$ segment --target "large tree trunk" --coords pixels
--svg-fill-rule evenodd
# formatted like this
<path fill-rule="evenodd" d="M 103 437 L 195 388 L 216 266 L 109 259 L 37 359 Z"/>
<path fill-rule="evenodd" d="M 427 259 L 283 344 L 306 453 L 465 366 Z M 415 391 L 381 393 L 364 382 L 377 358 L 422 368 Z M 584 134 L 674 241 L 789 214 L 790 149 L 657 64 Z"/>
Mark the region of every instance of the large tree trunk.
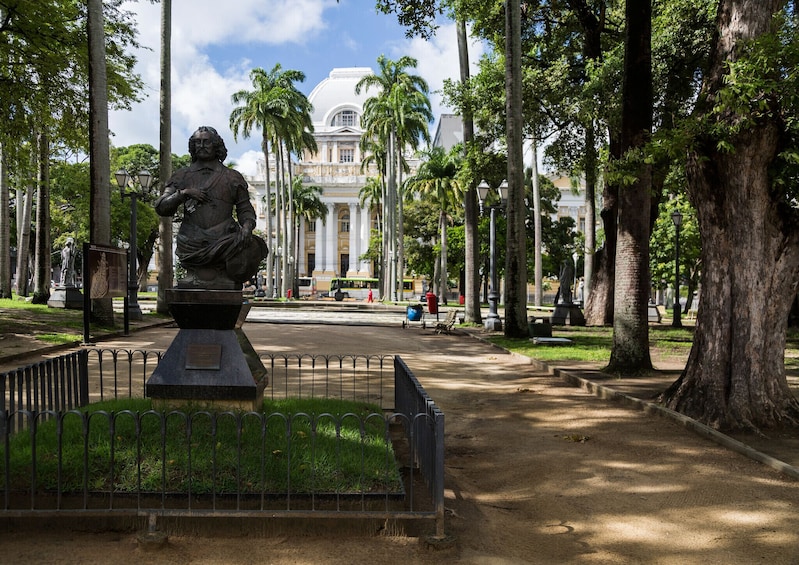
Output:
<path fill-rule="evenodd" d="M 36 246 L 34 276 L 34 290 L 32 298 L 32 302 L 36 304 L 46 304 L 50 297 L 50 289 L 52 277 L 51 258 L 50 214 L 49 173 L 49 145 L 47 133 L 39 133 L 37 137 L 38 161 L 38 181 L 36 215 Z"/>
<path fill-rule="evenodd" d="M 651 369 L 647 308 L 649 295 L 649 267 L 650 204 L 652 183 L 651 166 L 641 160 L 638 165 L 636 181 L 619 191 L 619 220 L 617 234 L 613 345 L 608 370 L 615 372 L 631 373 Z M 625 12 L 626 26 L 622 124 L 622 154 L 630 154 L 647 143 L 651 134 L 652 122 L 651 27 L 651 2 L 635 2 L 627 0 Z"/>
<path fill-rule="evenodd" d="M 482 324 L 479 289 L 480 285 L 479 270 L 479 242 L 478 238 L 479 210 L 476 188 L 473 182 L 467 189 L 464 196 L 465 234 L 465 258 L 464 321 L 468 323 Z M 470 79 L 468 46 L 465 19 L 459 16 L 456 23 L 461 83 L 465 88 Z M 470 146 L 474 139 L 473 112 L 467 104 L 462 110 L 462 120 L 464 151 Z"/>
<path fill-rule="evenodd" d="M 162 0 L 161 21 L 161 39 L 160 70 L 161 76 L 159 101 L 160 113 L 159 154 L 159 175 L 162 193 L 168 179 L 172 176 L 171 143 L 171 10 L 172 0 Z M 159 274 L 158 279 L 158 291 L 156 309 L 158 313 L 165 314 L 169 312 L 169 306 L 166 297 L 166 291 L 173 287 L 174 273 L 173 232 L 173 218 L 161 216 L 159 220 L 158 243 Z"/>
<path fill-rule="evenodd" d="M 603 208 L 600 214 L 605 234 L 605 241 L 602 247 L 594 254 L 594 271 L 589 285 L 590 289 L 585 308 L 586 325 L 595 326 L 613 325 L 613 320 L 617 226 L 619 186 L 614 183 L 605 181 L 603 192 Z M 620 143 L 617 136 L 610 132 L 609 146 L 611 158 L 620 158 Z"/>
<path fill-rule="evenodd" d="M 799 404 L 788 388 L 784 365 L 787 320 L 799 275 L 799 234 L 796 214 L 782 199 L 781 191 L 774 190 L 768 172 L 780 149 L 781 124 L 776 117 L 761 117 L 746 128 L 745 132 L 728 138 L 734 151 L 718 151 L 718 140 L 710 136 L 699 139 L 689 157 L 687 172 L 689 195 L 696 209 L 702 240 L 702 295 L 692 349 L 683 374 L 661 397 L 665 405 L 718 429 L 761 429 L 799 423 Z M 718 13 L 718 31 L 710 67 L 696 111 L 699 118 L 710 113 L 716 103 L 716 94 L 723 85 L 728 61 L 740 55 L 740 44 L 770 31 L 773 13 L 784 5 L 784 1 L 741 2 L 737 0 L 722 0 Z M 727 125 L 738 118 L 730 112 L 717 120 Z"/>
<path fill-rule="evenodd" d="M 520 4 L 519 0 L 507 0 L 506 5 L 506 64 L 505 75 L 507 122 L 507 175 L 508 189 L 506 242 L 508 247 L 506 255 L 505 319 L 504 332 L 505 337 L 524 338 L 529 336 L 527 317 L 527 268 L 526 245 L 526 208 L 525 204 L 522 138 L 523 121 L 521 88 L 522 78 L 521 71 Z"/>
<path fill-rule="evenodd" d="M 10 196 L 4 147 L 0 144 L 0 298 L 11 298 L 12 294 L 11 287 L 11 270 L 10 237 L 11 226 L 10 219 Z"/>
<path fill-rule="evenodd" d="M 90 242 L 101 245 L 109 245 L 111 237 L 110 192 L 110 161 L 107 84 L 103 6 L 102 0 L 88 0 L 87 9 L 87 31 L 89 47 L 89 86 L 90 126 L 89 130 L 90 150 L 90 199 L 91 203 L 90 234 Z M 114 326 L 112 298 L 92 299 L 92 317 L 97 324 L 110 327 Z M 88 281 L 84 281 L 84 285 L 88 290 Z"/>

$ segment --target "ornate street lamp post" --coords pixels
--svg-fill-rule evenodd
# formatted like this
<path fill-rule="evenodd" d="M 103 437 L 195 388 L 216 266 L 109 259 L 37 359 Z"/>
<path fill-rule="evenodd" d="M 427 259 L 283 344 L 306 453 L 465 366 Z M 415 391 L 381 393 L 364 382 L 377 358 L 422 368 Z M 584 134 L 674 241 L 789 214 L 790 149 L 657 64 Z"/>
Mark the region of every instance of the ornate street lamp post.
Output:
<path fill-rule="evenodd" d="M 502 322 L 498 312 L 499 289 L 496 262 L 496 214 L 497 210 L 502 210 L 507 199 L 507 182 L 503 181 L 497 189 L 498 190 L 500 203 L 489 206 L 490 212 L 490 286 L 488 298 L 489 306 L 489 313 L 484 325 L 490 331 L 502 331 Z M 485 203 L 491 189 L 489 185 L 484 180 L 477 186 L 480 205 L 482 214 Z"/>
<path fill-rule="evenodd" d="M 131 320 L 142 320 L 142 313 L 138 301 L 137 245 L 137 199 L 141 198 L 144 202 L 149 198 L 153 177 L 148 171 L 144 170 L 138 173 L 138 179 L 129 174 L 124 168 L 115 173 L 115 177 L 120 190 L 121 199 L 130 198 L 131 207 L 130 216 L 129 267 L 128 298 L 126 313 L 127 318 Z M 138 183 L 139 190 L 135 189 Z"/>
<path fill-rule="evenodd" d="M 672 220 L 675 226 L 676 235 L 675 236 L 675 294 L 672 327 L 682 327 L 681 320 L 681 310 L 679 288 L 679 271 L 680 249 L 680 232 L 683 216 L 676 208 L 671 215 Z"/>

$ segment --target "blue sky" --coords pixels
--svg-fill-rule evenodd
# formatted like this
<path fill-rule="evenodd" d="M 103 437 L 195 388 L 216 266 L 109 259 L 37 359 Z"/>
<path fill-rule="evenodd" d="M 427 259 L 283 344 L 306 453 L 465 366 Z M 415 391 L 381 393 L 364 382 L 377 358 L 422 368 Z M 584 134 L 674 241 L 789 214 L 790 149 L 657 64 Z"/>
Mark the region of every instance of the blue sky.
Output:
<path fill-rule="evenodd" d="M 269 71 L 278 62 L 285 69 L 294 69 L 306 73 L 306 81 L 297 86 L 307 94 L 336 67 L 376 67 L 376 60 L 382 53 L 393 60 L 407 54 L 419 61 L 416 72 L 428 82 L 432 91 L 439 90 L 446 78 L 457 79 L 459 74 L 455 30 L 451 22 L 443 20 L 436 37 L 428 41 L 406 38 L 404 29 L 397 24 L 395 16 L 376 13 L 373 0 L 252 0 L 173 0 L 172 68 L 172 152 L 179 154 L 187 153 L 187 139 L 198 125 L 209 125 L 217 128 L 225 140 L 231 161 L 245 174 L 254 174 L 256 158 L 260 155 L 258 133 L 248 140 L 235 141 L 227 125 L 232 108 L 231 93 L 241 89 L 250 89 L 249 71 L 257 66 Z M 144 78 L 146 99 L 129 111 L 113 111 L 109 117 L 113 144 L 119 147 L 142 142 L 158 147 L 159 123 L 158 109 L 160 33 L 160 5 L 143 2 L 125 4 L 126 8 L 136 14 L 142 44 L 148 48 L 138 52 L 139 62 L 136 71 Z M 431 100 L 435 117 L 451 110 L 442 106 L 440 94 L 432 93 Z M 470 49 L 471 63 L 475 63 L 482 52 L 479 44 L 473 43 Z"/>

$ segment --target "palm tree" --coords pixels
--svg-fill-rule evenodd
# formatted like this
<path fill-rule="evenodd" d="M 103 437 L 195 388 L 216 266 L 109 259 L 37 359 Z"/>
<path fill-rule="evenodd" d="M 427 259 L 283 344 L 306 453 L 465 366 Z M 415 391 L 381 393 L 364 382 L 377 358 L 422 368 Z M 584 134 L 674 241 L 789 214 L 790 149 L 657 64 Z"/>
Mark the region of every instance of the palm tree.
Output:
<path fill-rule="evenodd" d="M 297 223 L 296 202 L 293 195 L 295 185 L 295 181 L 290 163 L 292 154 L 300 155 L 306 149 L 314 153 L 318 150 L 313 133 L 313 127 L 311 115 L 313 108 L 307 98 L 297 88 L 292 88 L 291 104 L 293 110 L 287 115 L 287 119 L 283 126 L 283 145 L 285 149 L 285 159 L 281 159 L 281 166 L 285 167 L 283 178 L 289 177 L 284 185 L 287 189 L 284 201 L 284 223 L 286 227 L 284 231 L 284 249 L 293 249 L 294 262 L 288 262 L 289 253 L 284 254 L 282 265 L 282 291 L 285 295 L 287 283 L 292 280 L 292 289 L 297 292 L 296 283 L 296 265 L 299 260 L 297 252 Z"/>
<path fill-rule="evenodd" d="M 449 212 L 456 206 L 462 204 L 464 192 L 461 182 L 458 178 L 461 158 L 461 147 L 457 146 L 450 154 L 446 153 L 442 147 L 434 147 L 423 153 L 424 162 L 420 166 L 416 175 L 407 179 L 406 188 L 430 200 L 438 209 L 439 215 L 440 245 L 441 251 L 438 284 L 438 294 L 446 300 L 448 275 L 447 270 L 447 227 L 449 223 Z"/>
<path fill-rule="evenodd" d="M 407 73 L 407 69 L 417 67 L 417 59 L 405 56 L 395 62 L 381 55 L 378 59 L 379 73 L 365 76 L 356 85 L 356 95 L 365 89 L 374 88 L 381 92 L 365 101 L 362 122 L 365 137 L 376 139 L 386 147 L 386 194 L 384 200 L 384 257 L 395 258 L 390 262 L 382 296 L 396 296 L 398 275 L 402 275 L 401 200 L 398 190 L 402 183 L 398 176 L 402 161 L 403 148 L 409 145 L 413 148 L 418 147 L 420 137 L 429 141 L 427 125 L 432 119 L 427 84 L 420 76 Z"/>
<path fill-rule="evenodd" d="M 379 210 L 382 201 L 383 191 L 383 187 L 382 174 L 377 177 L 368 177 L 365 184 L 359 191 L 359 203 L 362 208 L 367 206 L 369 209 L 378 208 Z M 381 223 L 381 217 L 378 212 L 377 221 L 379 230 Z"/>
<path fill-rule="evenodd" d="M 171 136 L 171 25 L 172 0 L 162 0 L 161 21 L 161 40 L 160 69 L 161 79 L 159 101 L 160 122 L 159 141 L 159 177 L 161 181 L 161 192 L 172 173 Z M 172 240 L 173 240 L 172 217 L 159 217 L 159 266 L 158 289 L 156 308 L 159 313 L 166 313 L 170 310 L 166 297 L 166 291 L 172 287 L 174 275 Z"/>
<path fill-rule="evenodd" d="M 310 224 L 315 222 L 320 218 L 325 225 L 328 211 L 327 205 L 323 203 L 321 199 L 322 191 L 321 187 L 313 185 L 304 185 L 299 177 L 294 177 L 292 184 L 292 199 L 296 220 L 295 224 L 296 228 L 293 250 L 296 261 L 299 262 L 299 233 L 303 223 Z M 295 295 L 296 296 L 298 292 L 297 284 L 297 276 L 292 278 Z"/>
<path fill-rule="evenodd" d="M 11 270 L 10 247 L 10 193 L 8 181 L 8 175 L 6 158 L 5 153 L 5 145 L 0 144 L 0 298 L 11 298 Z"/>
<path fill-rule="evenodd" d="M 87 22 L 89 53 L 89 66 L 90 130 L 90 199 L 91 203 L 90 240 L 96 244 L 109 245 L 111 241 L 110 178 L 110 156 L 108 118 L 108 90 L 103 5 L 102 0 L 87 0 Z M 92 312 L 97 323 L 106 326 L 113 326 L 113 301 L 109 297 L 92 300 Z"/>
<path fill-rule="evenodd" d="M 527 337 L 529 333 L 526 308 L 527 296 L 526 217 L 526 208 L 524 201 L 522 142 L 523 120 L 521 86 L 523 80 L 521 60 L 521 9 L 519 0 L 507 0 L 506 5 L 505 43 L 506 65 L 507 165 L 508 197 L 506 212 L 507 221 L 506 236 L 507 247 L 505 276 L 505 318 L 504 333 L 506 337 Z"/>
<path fill-rule="evenodd" d="M 249 138 L 254 129 L 260 129 L 262 134 L 261 146 L 265 161 L 265 197 L 267 202 L 271 202 L 271 185 L 269 159 L 269 149 L 271 144 L 276 156 L 276 167 L 280 164 L 280 153 L 281 135 L 288 131 L 287 123 L 296 119 L 293 115 L 298 95 L 303 96 L 292 84 L 296 81 L 303 81 L 306 77 L 301 71 L 291 70 L 283 70 L 279 62 L 268 73 L 261 68 L 254 68 L 249 75 L 253 85 L 253 91 L 241 90 L 232 95 L 232 102 L 238 106 L 233 109 L 230 116 L 230 126 L 236 140 L 240 130 L 243 138 Z M 274 289 L 273 285 L 274 279 L 271 260 L 267 264 L 267 292 L 271 295 Z M 273 248 L 272 235 L 273 231 L 271 214 L 266 215 L 266 229 L 268 241 Z"/>

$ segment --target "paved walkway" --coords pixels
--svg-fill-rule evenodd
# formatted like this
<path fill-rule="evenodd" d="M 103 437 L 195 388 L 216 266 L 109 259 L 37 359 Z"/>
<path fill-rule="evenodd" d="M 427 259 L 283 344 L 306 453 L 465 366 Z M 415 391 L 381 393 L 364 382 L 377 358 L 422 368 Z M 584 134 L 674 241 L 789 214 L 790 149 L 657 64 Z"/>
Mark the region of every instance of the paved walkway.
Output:
<path fill-rule="evenodd" d="M 362 342 L 371 346 L 359 351 L 342 351 L 342 347 L 354 345 L 343 338 L 353 334 L 347 328 L 367 326 L 374 328 L 371 332 L 383 333 L 376 328 L 403 328 L 407 333 L 399 333 L 403 340 L 413 341 L 418 332 L 427 331 L 439 320 L 443 320 L 447 306 L 441 305 L 442 312 L 438 315 L 425 314 L 420 321 L 408 321 L 407 308 L 376 303 L 323 301 L 317 302 L 296 301 L 287 303 L 257 304 L 248 312 L 246 329 L 257 350 L 270 349 L 270 339 L 264 337 L 300 333 L 297 339 L 298 351 L 317 353 L 374 353 L 379 351 L 392 352 L 397 344 L 390 340 L 382 350 L 369 341 Z M 726 436 L 654 404 L 651 400 L 677 378 L 678 371 L 663 371 L 659 374 L 645 378 L 618 378 L 604 374 L 588 364 L 562 362 L 553 367 L 537 362 L 539 370 L 551 371 L 573 385 L 582 387 L 603 398 L 625 402 L 652 413 L 678 422 L 697 433 L 793 477 L 799 480 L 799 438 L 791 432 L 785 433 L 778 432 L 768 437 L 751 434 L 736 434 L 732 437 Z M 172 323 L 156 322 L 148 328 L 146 317 L 128 337 L 107 338 L 102 341 L 105 346 L 138 349 L 166 349 L 177 330 Z M 37 351 L 31 351 L 32 357 L 5 362 L 0 351 L 0 372 L 35 361 Z M 319 339 L 323 334 L 310 328 L 321 326 L 337 326 L 341 331 L 334 330 L 331 339 Z M 482 329 L 458 330 L 461 336 L 482 339 L 488 335 Z M 50 347 L 41 352 L 45 355 L 56 354 L 63 349 Z M 799 389 L 799 377 L 789 377 L 792 388 Z M 437 356 L 435 351 L 418 351 L 420 355 Z M 290 332 L 276 327 L 298 326 Z M 464 347 L 469 347 L 469 340 L 464 340 Z"/>
<path fill-rule="evenodd" d="M 748 563 L 765 560 L 774 563 L 799 563 L 799 535 L 795 518 L 799 509 L 799 481 L 794 480 L 799 451 L 781 438 L 771 444 L 783 446 L 770 452 L 740 443 L 742 457 L 730 451 L 735 441 L 695 426 L 696 435 L 683 428 L 691 423 L 650 406 L 647 413 L 629 409 L 628 403 L 641 408 L 653 390 L 666 388 L 673 375 L 644 380 L 609 379 L 590 367 L 572 366 L 553 370 L 497 348 L 482 340 L 483 332 L 437 335 L 419 325 L 403 328 L 404 311 L 299 309 L 255 308 L 243 327 L 257 351 L 324 354 L 401 354 L 447 418 L 446 461 L 447 530 L 458 538 L 458 554 L 435 557 L 398 550 L 383 561 L 390 562 L 399 555 L 424 563 Z M 100 343 L 105 347 L 165 350 L 179 330 L 172 324 L 149 327 Z M 597 399 L 588 389 L 600 396 L 620 398 L 626 403 Z M 354 547 L 352 563 L 368 563 L 368 557 L 359 558 Z"/>

